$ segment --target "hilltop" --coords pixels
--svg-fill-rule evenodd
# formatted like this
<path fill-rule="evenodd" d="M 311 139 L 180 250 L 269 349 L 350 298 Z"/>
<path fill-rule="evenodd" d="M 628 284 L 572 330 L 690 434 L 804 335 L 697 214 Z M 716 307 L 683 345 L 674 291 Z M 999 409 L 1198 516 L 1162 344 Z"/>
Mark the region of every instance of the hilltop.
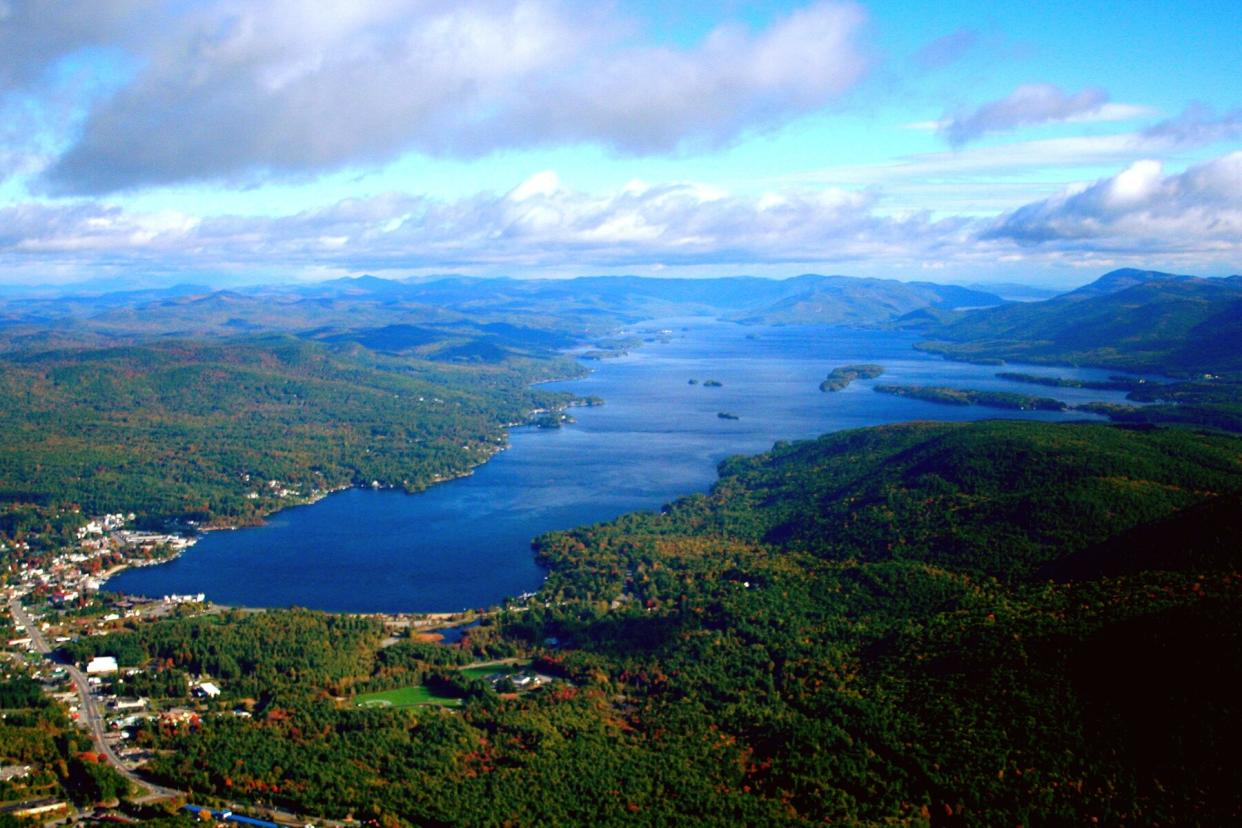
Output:
<path fill-rule="evenodd" d="M 972 311 L 927 328 L 931 341 L 922 346 L 959 359 L 995 358 L 1013 361 L 1090 365 L 1179 376 L 1208 372 L 1242 371 L 1242 276 L 1214 279 L 1123 269 L 1109 273 L 1087 286 L 1048 300 Z"/>

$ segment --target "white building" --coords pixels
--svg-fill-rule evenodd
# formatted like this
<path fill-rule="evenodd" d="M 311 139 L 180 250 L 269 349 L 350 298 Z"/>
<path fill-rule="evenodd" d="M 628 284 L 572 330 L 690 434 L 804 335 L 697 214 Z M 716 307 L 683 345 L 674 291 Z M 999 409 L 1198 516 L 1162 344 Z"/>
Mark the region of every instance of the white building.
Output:
<path fill-rule="evenodd" d="M 112 673 L 118 671 L 118 666 L 115 658 L 110 656 L 100 656 L 92 659 L 88 664 L 86 670 L 88 674 L 97 674 Z"/>
<path fill-rule="evenodd" d="M 202 698 L 214 698 L 220 695 L 221 691 L 214 683 L 208 682 L 203 682 L 193 689 L 194 694 Z"/>

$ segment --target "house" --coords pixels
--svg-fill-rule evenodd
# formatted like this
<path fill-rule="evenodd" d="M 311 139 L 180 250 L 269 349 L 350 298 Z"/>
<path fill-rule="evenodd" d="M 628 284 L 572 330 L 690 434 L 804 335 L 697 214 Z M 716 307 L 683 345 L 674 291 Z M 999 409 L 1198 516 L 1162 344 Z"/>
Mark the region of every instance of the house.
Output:
<path fill-rule="evenodd" d="M 210 699 L 218 697 L 221 692 L 217 686 L 210 682 L 204 682 L 193 688 L 192 692 L 197 697 L 205 699 Z"/>
<path fill-rule="evenodd" d="M 140 697 L 136 699 L 117 699 L 110 703 L 109 707 L 114 710 L 120 711 L 141 710 L 146 708 L 148 703 L 147 699 Z"/>
<path fill-rule="evenodd" d="M 88 664 L 86 670 L 88 674 L 94 675 L 117 672 L 118 666 L 115 657 L 107 656 L 99 656 L 92 659 Z"/>

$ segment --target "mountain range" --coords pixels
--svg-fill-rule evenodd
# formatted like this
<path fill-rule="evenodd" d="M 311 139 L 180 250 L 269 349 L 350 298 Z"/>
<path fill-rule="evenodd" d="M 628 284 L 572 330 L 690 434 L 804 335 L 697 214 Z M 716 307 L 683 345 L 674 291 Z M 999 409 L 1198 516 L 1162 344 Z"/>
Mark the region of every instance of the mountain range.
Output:
<path fill-rule="evenodd" d="M 995 359 L 1026 362 L 1090 365 L 1162 373 L 1177 377 L 1242 370 L 1242 276 L 1211 278 L 1129 269 L 1110 272 L 1089 285 L 1042 302 L 1018 303 L 937 317 L 917 312 L 905 320 L 921 323 L 931 339 L 921 347 L 960 359 Z"/>

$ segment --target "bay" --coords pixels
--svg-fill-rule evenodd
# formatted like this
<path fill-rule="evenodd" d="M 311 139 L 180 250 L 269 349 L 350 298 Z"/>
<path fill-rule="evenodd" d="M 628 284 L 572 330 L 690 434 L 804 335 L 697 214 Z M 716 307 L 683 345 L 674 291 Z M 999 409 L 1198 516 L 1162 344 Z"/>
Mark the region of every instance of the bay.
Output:
<path fill-rule="evenodd" d="M 695 318 L 663 320 L 639 326 L 638 333 L 651 341 L 623 357 L 587 364 L 595 370 L 585 378 L 547 385 L 551 388 L 604 398 L 605 406 L 571 410 L 578 423 L 557 430 L 514 429 L 507 450 L 465 477 L 411 496 L 397 491 L 348 490 L 274 515 L 261 527 L 209 533 L 179 558 L 163 565 L 125 571 L 107 581 L 108 590 L 152 596 L 203 592 L 216 603 L 257 607 L 300 606 L 338 612 L 431 612 L 488 606 L 539 587 L 546 573 L 534 561 L 529 542 L 542 533 L 615 518 L 628 511 L 658 508 L 677 497 L 709 488 L 716 478 L 716 465 L 728 455 L 764 452 L 776 441 L 804 439 L 835 430 L 921 419 L 954 420 L 1013 417 L 1051 421 L 1096 418 L 1076 412 L 1024 412 L 942 405 L 873 392 L 876 382 L 1015 391 L 1077 403 L 1092 401 L 1124 402 L 1123 393 L 1023 385 L 995 377 L 1002 370 L 1088 379 L 1105 379 L 1112 371 L 1007 365 L 1003 368 L 951 362 L 913 350 L 913 334 L 796 326 L 763 328 Z M 818 385 L 833 367 L 860 362 L 880 363 L 886 372 L 878 381 L 858 381 L 842 392 L 820 393 Z"/>

